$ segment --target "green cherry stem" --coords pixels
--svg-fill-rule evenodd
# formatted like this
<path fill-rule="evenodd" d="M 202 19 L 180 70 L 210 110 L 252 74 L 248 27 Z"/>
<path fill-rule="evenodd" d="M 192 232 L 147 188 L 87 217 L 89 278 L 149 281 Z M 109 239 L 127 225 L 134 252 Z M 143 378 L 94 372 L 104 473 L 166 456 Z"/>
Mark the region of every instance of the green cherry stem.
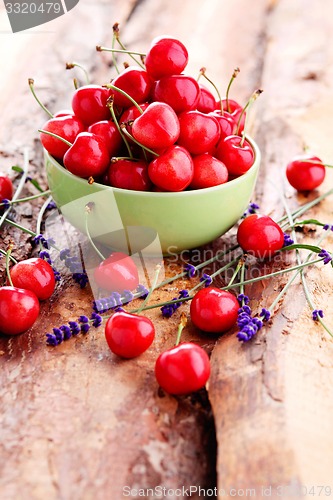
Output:
<path fill-rule="evenodd" d="M 120 33 L 119 27 L 119 23 L 115 23 L 113 26 L 113 33 L 115 38 L 122 50 L 123 50 L 128 53 L 128 54 L 141 68 L 145 69 L 145 67 L 142 63 L 142 62 L 137 60 L 137 59 L 133 54 L 133 52 L 128 51 L 121 41 L 119 37 L 119 31 Z M 145 54 L 141 54 L 139 53 L 139 55 L 144 58 Z"/>
<path fill-rule="evenodd" d="M 103 85 L 104 86 L 102 87 L 109 88 L 118 92 L 130 100 L 133 105 L 137 108 L 141 115 L 142 113 L 143 115 L 143 111 L 142 109 L 136 101 L 127 93 L 123 90 L 119 88 L 111 83 L 110 83 Z"/>
<path fill-rule="evenodd" d="M 242 118 L 247 108 L 247 112 L 245 116 L 244 129 L 243 128 L 242 138 L 240 143 L 240 147 L 244 147 L 243 146 L 245 139 L 245 131 L 247 128 L 249 112 L 257 98 L 262 94 L 263 90 L 259 89 L 257 89 L 252 95 L 240 114 L 237 125 L 236 134 L 237 135 L 239 134 L 239 130 Z"/>
<path fill-rule="evenodd" d="M 152 154 L 157 157 L 159 156 L 159 154 L 143 145 L 138 141 L 127 131 L 125 123 L 121 123 L 120 126 L 121 129 L 123 133 L 124 134 L 144 150 Z"/>
<path fill-rule="evenodd" d="M 102 254 L 93 241 L 93 240 L 90 233 L 89 227 L 89 223 L 88 218 L 89 220 L 89 215 L 92 211 L 93 209 L 94 203 L 91 202 L 86 204 L 85 209 L 85 228 L 88 239 L 91 245 L 97 254 L 102 260 L 103 261 L 105 260 L 105 256 Z"/>
<path fill-rule="evenodd" d="M 39 99 L 36 94 L 35 92 L 34 85 L 34 79 L 30 78 L 28 80 L 29 87 L 32 94 L 39 105 L 45 112 L 50 118 L 53 118 L 54 116 Z"/>
<path fill-rule="evenodd" d="M 11 201 L 11 203 L 15 202 L 19 197 L 21 192 L 22 191 L 26 181 L 28 173 L 29 163 L 29 150 L 28 148 L 24 148 L 23 155 L 24 153 L 24 158 L 22 175 L 17 188 L 15 192 Z M 11 210 L 12 209 L 12 205 L 10 205 L 4 212 L 1 217 L 0 220 L 0 227 L 3 225 L 4 221 L 8 222 L 7 216 Z"/>
<path fill-rule="evenodd" d="M 120 126 L 115 113 L 114 110 L 114 98 L 115 97 L 111 96 L 107 99 L 107 107 L 108 105 L 113 120 L 119 133 L 121 135 L 126 147 L 130 158 L 133 158 L 133 154 L 132 152 L 128 141 Z"/>
<path fill-rule="evenodd" d="M 17 261 L 11 254 L 9 257 L 11 261 L 15 264 L 17 263 Z M 0 253 L 6 257 L 7 256 L 7 252 L 1 249 L 0 248 Z"/>
<path fill-rule="evenodd" d="M 66 70 L 68 70 L 72 69 L 76 67 L 80 68 L 83 72 L 85 76 L 86 84 L 89 85 L 90 83 L 90 78 L 86 69 L 81 64 L 76 62 L 71 62 L 73 63 L 66 63 L 65 68 L 66 66 Z"/>
<path fill-rule="evenodd" d="M 12 250 L 13 246 L 11 245 L 10 244 L 6 254 L 6 272 L 7 278 L 9 282 L 12 287 L 14 286 L 10 275 L 9 265 L 10 257 Z"/>
<path fill-rule="evenodd" d="M 202 75 L 213 87 L 215 90 L 217 94 L 220 104 L 221 115 L 223 116 L 224 112 L 222 100 L 219 90 L 215 84 L 211 79 L 207 77 L 206 72 L 206 68 L 204 67 L 203 66 L 200 70 L 200 76 Z"/>
<path fill-rule="evenodd" d="M 178 328 L 176 342 L 175 341 L 175 346 L 178 346 L 180 342 L 183 329 L 184 329 L 187 323 L 187 318 L 185 313 L 183 312 L 181 313 L 180 322 Z"/>
<path fill-rule="evenodd" d="M 107 51 L 105 52 L 120 53 L 130 55 L 136 55 L 141 57 L 145 57 L 146 55 L 146 53 L 134 51 L 127 49 L 122 49 L 110 48 L 98 45 L 96 47 L 96 51 L 100 52 Z"/>
<path fill-rule="evenodd" d="M 42 129 L 38 129 L 39 134 L 40 133 L 43 133 L 47 135 L 51 136 L 60 140 L 66 144 L 70 147 L 72 146 L 72 143 L 71 143 L 62 137 L 58 135 L 48 131 Z"/>
<path fill-rule="evenodd" d="M 231 113 L 230 112 L 229 101 L 229 93 L 231 86 L 233 82 L 239 73 L 240 71 L 241 70 L 237 67 L 236 67 L 233 72 L 232 76 L 228 84 L 226 92 L 226 104 L 227 112 Z"/>

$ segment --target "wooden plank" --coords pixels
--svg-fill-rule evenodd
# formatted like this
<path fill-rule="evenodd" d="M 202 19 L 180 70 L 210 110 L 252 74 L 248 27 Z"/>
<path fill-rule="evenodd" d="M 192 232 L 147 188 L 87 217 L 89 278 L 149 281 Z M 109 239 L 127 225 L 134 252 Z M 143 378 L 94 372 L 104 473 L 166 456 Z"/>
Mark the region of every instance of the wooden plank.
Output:
<path fill-rule="evenodd" d="M 210 386 L 210 396 L 215 417 L 219 452 L 217 468 L 220 488 L 230 492 L 230 488 L 255 488 L 258 497 L 262 486 L 272 487 L 271 496 L 284 494 L 285 499 L 305 492 L 298 488 L 320 485 L 332 486 L 332 423 L 328 416 L 332 413 L 333 403 L 331 390 L 332 374 L 332 341 L 319 325 L 314 325 L 300 285 L 295 284 L 275 316 L 271 326 L 264 328 L 253 343 L 245 346 L 238 345 L 234 336 L 227 336 L 220 339 L 213 353 L 213 374 Z M 326 125 L 331 113 L 331 88 L 324 83 L 330 78 L 333 53 L 325 35 L 332 30 L 332 6 L 320 1 L 312 9 L 304 9 L 302 2 L 289 2 L 282 0 L 277 2 L 267 18 L 266 49 L 262 77 L 262 85 L 265 91 L 260 104 L 259 128 L 257 134 L 263 153 L 263 167 L 257 200 L 264 209 L 278 217 L 283 209 L 276 189 L 269 181 L 273 179 L 281 192 L 285 188 L 292 207 L 310 200 L 302 195 L 296 196 L 294 190 L 286 185 L 283 176 L 284 168 L 292 156 L 300 154 L 304 143 L 317 154 L 330 162 L 333 150 L 326 131 Z M 332 325 L 331 297 L 332 273 L 322 266 L 307 272 L 309 286 L 313 294 L 316 307 L 324 309 L 327 323 Z M 271 303 L 286 279 L 282 278 L 269 283 L 253 286 L 247 291 L 254 300 L 254 311 Z M 310 212 L 309 216 L 332 222 L 332 200 L 328 199 Z M 318 192 L 323 192 L 332 186 L 332 172 L 328 170 L 326 180 Z M 305 239 L 313 243 L 321 235 L 319 230 L 308 234 Z M 329 237 L 327 247 L 333 241 Z M 280 487 L 289 486 L 289 490 Z"/>

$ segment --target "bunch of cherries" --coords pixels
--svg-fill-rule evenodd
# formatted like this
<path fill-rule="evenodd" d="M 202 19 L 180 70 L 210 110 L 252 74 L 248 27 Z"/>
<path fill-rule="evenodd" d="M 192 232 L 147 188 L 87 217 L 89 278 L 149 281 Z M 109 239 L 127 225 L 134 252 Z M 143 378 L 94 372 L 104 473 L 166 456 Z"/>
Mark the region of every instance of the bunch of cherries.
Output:
<path fill-rule="evenodd" d="M 40 134 L 41 141 L 46 150 L 72 173 L 92 182 L 96 180 L 118 188 L 137 190 L 176 191 L 205 188 L 221 184 L 246 172 L 254 163 L 254 150 L 244 135 L 245 110 L 236 102 L 227 98 L 216 100 L 210 90 L 190 76 L 183 74 L 189 58 L 186 48 L 179 40 L 168 37 L 154 39 L 145 59 L 145 68 L 130 65 L 106 86 L 88 85 L 76 89 L 72 101 L 72 111 L 59 112 L 46 122 Z M 29 329 L 37 319 L 39 312 L 39 300 L 47 300 L 55 289 L 54 272 L 50 264 L 40 258 L 32 258 L 14 264 L 8 272 L 9 284 L 0 288 L 0 331 L 8 335 L 17 335 Z M 171 394 L 187 394 L 205 386 L 210 376 L 209 358 L 205 350 L 192 342 L 180 342 L 181 333 L 186 324 L 186 318 L 182 314 L 176 345 L 160 354 L 155 365 L 156 378 L 161 387 Z M 150 347 L 155 337 L 155 329 L 151 320 L 141 314 L 118 310 L 108 318 L 105 325 L 105 337 L 111 351 L 122 358 L 132 358 L 140 355 Z M 190 309 L 191 322 L 198 328 L 208 333 L 219 334 L 229 330 L 236 324 L 240 307 L 239 301 L 233 294 L 210 285 L 197 292 L 192 299 Z M 244 219 L 238 227 L 237 240 L 243 251 L 261 258 L 270 257 L 284 245 L 284 235 L 280 227 L 269 216 L 253 214 Z M 118 252 L 111 255 L 96 268 L 94 278 L 100 288 L 109 291 L 135 290 L 139 283 L 138 271 L 132 257 Z M 315 189 L 325 178 L 325 166 L 319 158 L 305 155 L 296 158 L 288 164 L 286 173 L 290 184 L 300 191 Z M 10 178 L 0 174 L 0 203 L 13 197 L 13 188 Z"/>
<path fill-rule="evenodd" d="M 57 113 L 45 123 L 40 134 L 42 144 L 49 153 L 64 165 L 67 170 L 80 177 L 95 180 L 114 187 L 134 190 L 177 191 L 206 188 L 218 185 L 243 174 L 254 164 L 254 150 L 244 135 L 245 109 L 235 101 L 227 98 L 217 100 L 209 89 L 192 77 L 183 73 L 188 61 L 188 52 L 183 43 L 171 37 L 161 37 L 153 40 L 145 58 L 145 68 L 138 65 L 127 66 L 110 84 L 102 86 L 88 84 L 76 89 L 72 98 L 72 111 Z M 204 67 L 199 73 L 205 77 Z"/>

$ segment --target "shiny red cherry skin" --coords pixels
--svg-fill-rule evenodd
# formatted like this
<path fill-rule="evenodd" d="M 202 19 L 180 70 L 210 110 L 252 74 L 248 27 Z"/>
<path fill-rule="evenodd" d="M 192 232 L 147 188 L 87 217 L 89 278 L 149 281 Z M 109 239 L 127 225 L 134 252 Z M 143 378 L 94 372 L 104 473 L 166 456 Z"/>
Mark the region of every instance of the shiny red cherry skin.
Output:
<path fill-rule="evenodd" d="M 179 137 L 180 127 L 178 118 L 172 107 L 165 103 L 157 102 L 152 102 L 139 117 L 134 120 L 132 127 L 132 133 L 135 139 L 141 144 L 151 149 L 156 150 L 167 148 L 175 143 Z"/>
<path fill-rule="evenodd" d="M 237 101 L 230 99 L 228 100 L 224 99 L 222 100 L 223 110 L 227 112 L 231 115 L 235 122 L 236 126 L 238 126 L 239 119 L 241 114 L 242 114 L 243 108 Z M 240 120 L 238 133 L 240 136 L 243 131 L 245 123 L 246 113 L 247 112 L 244 112 Z M 216 109 L 220 110 L 220 102 L 217 102 L 216 107 Z"/>
<path fill-rule="evenodd" d="M 121 124 L 125 122 L 127 131 L 132 135 L 132 125 L 135 119 L 139 117 L 141 114 L 137 107 L 134 105 L 124 110 L 120 117 L 119 122 Z M 144 111 L 146 110 L 150 103 L 146 102 L 139 105 L 143 112 Z M 128 138 L 126 139 L 130 142 L 133 143 L 132 139 Z"/>
<path fill-rule="evenodd" d="M 57 135 L 65 139 L 73 144 L 78 134 L 85 131 L 85 127 L 81 120 L 79 120 L 76 116 L 70 115 L 66 115 L 53 118 L 49 120 L 43 125 L 42 129 Z M 40 139 L 44 148 L 47 150 L 50 155 L 59 160 L 62 160 L 64 155 L 68 150 L 69 146 L 59 139 L 40 132 Z"/>
<path fill-rule="evenodd" d="M 171 37 L 156 37 L 152 42 L 145 59 L 146 72 L 155 80 L 157 80 L 165 76 L 169 76 L 183 73 L 188 61 L 188 52 L 184 44 L 175 38 Z"/>
<path fill-rule="evenodd" d="M 126 159 L 115 159 L 115 161 L 111 163 L 107 173 L 108 179 L 108 183 L 112 186 L 118 188 L 139 191 L 147 191 L 151 188 L 152 184 L 148 174 L 148 164 L 143 160 L 138 161 Z"/>
<path fill-rule="evenodd" d="M 94 279 L 97 286 L 102 289 L 112 292 L 114 291 L 120 293 L 124 292 L 126 290 L 134 290 L 139 284 L 139 278 L 137 266 L 132 258 L 128 255 L 122 252 L 114 252 L 97 267 L 94 271 Z"/>
<path fill-rule="evenodd" d="M 202 347 L 192 343 L 184 342 L 160 354 L 155 365 L 155 376 L 160 387 L 170 394 L 175 395 L 186 395 L 199 390 L 205 386 L 210 376 L 210 362 L 207 354 Z"/>
<path fill-rule="evenodd" d="M 223 333 L 231 329 L 236 323 L 238 314 L 239 304 L 235 296 L 228 292 L 213 286 L 209 286 L 196 293 L 191 302 L 190 310 L 191 320 L 196 327 L 203 331 L 213 333 Z"/>
<path fill-rule="evenodd" d="M 86 126 L 88 126 L 96 122 L 110 119 L 110 111 L 107 105 L 107 100 L 110 94 L 110 90 L 106 88 L 96 85 L 87 85 L 78 88 L 74 93 L 72 100 L 72 107 L 75 114 Z"/>
<path fill-rule="evenodd" d="M 179 115 L 180 133 L 177 143 L 181 146 L 185 147 L 191 154 L 199 155 L 209 151 L 216 145 L 220 138 L 220 127 L 216 118 L 212 115 L 205 114 L 195 110 L 196 111 L 188 111 Z"/>
<path fill-rule="evenodd" d="M 11 179 L 6 175 L 2 173 L 0 173 L 0 204 L 4 198 L 5 199 L 11 200 L 13 196 L 13 185 Z"/>
<path fill-rule="evenodd" d="M 118 154 L 123 143 L 123 141 L 120 133 L 114 122 L 111 120 L 105 120 L 98 122 L 94 123 L 88 127 L 88 132 L 92 133 L 99 137 L 103 139 L 107 147 L 110 157 L 115 156 Z"/>
<path fill-rule="evenodd" d="M 200 90 L 200 95 L 199 100 L 197 104 L 197 110 L 203 113 L 208 113 L 213 112 L 216 108 L 216 103 L 215 98 L 208 88 L 204 85 L 203 84 L 199 84 Z"/>
<path fill-rule="evenodd" d="M 89 132 L 81 132 L 76 138 L 72 145 L 65 154 L 63 161 L 66 169 L 73 174 L 83 178 L 96 177 L 103 175 L 110 163 L 110 156 L 106 145 L 103 139 Z"/>
<path fill-rule="evenodd" d="M 149 348 L 153 341 L 155 336 L 155 331 L 154 326 L 149 318 L 135 314 L 124 312 L 115 312 L 107 321 L 105 327 L 105 335 L 108 346 L 113 353 L 121 357 L 129 359 L 139 356 Z"/>
<path fill-rule="evenodd" d="M 54 291 L 56 282 L 53 270 L 50 264 L 44 260 L 39 258 L 31 258 L 20 261 L 10 269 L 10 275 L 14 286 L 18 288 L 29 290 L 35 293 L 39 300 L 45 300 L 51 297 Z"/>
<path fill-rule="evenodd" d="M 198 189 L 207 188 L 222 184 L 228 181 L 228 171 L 225 165 L 221 161 L 206 152 L 205 154 L 199 155 L 193 157 L 194 175 L 190 185 L 190 189 Z"/>
<path fill-rule="evenodd" d="M 149 164 L 148 171 L 149 176 L 154 185 L 163 190 L 177 192 L 182 191 L 188 187 L 192 181 L 194 172 L 193 163 L 191 156 L 187 150 L 180 146 L 172 146 Z"/>
<path fill-rule="evenodd" d="M 143 102 L 147 100 L 150 94 L 152 84 L 152 80 L 146 71 L 141 68 L 133 66 L 129 66 L 120 73 L 112 82 L 112 84 L 125 92 L 137 102 Z M 114 97 L 114 104 L 120 108 L 128 108 L 133 106 L 133 102 L 121 93 L 113 89 L 110 90 Z"/>
<path fill-rule="evenodd" d="M 326 172 L 325 164 L 316 156 L 305 154 L 294 157 L 292 161 L 288 163 L 286 170 L 286 175 L 289 182 L 297 191 L 310 191 L 315 189 L 321 185 L 325 178 Z"/>
<path fill-rule="evenodd" d="M 195 79 L 186 75 L 173 75 L 164 77 L 157 81 L 153 89 L 153 100 L 167 103 L 172 107 L 177 114 L 179 114 L 185 111 L 194 110 L 196 107 L 200 97 L 200 89 L 199 85 Z"/>
<path fill-rule="evenodd" d="M 67 109 L 62 109 L 58 111 L 53 115 L 54 118 L 58 117 L 69 116 L 73 116 L 74 114 L 73 110 Z"/>
<path fill-rule="evenodd" d="M 218 122 L 220 126 L 220 140 L 221 140 L 228 136 L 233 135 L 235 134 L 236 128 L 236 124 L 233 117 L 227 112 L 225 111 L 223 112 L 223 116 L 221 110 L 216 110 L 208 114 L 213 116 Z"/>
<path fill-rule="evenodd" d="M 274 253 L 282 248 L 284 244 L 284 235 L 279 225 L 272 219 L 268 216 L 257 214 L 252 214 L 244 219 L 239 226 L 237 233 L 237 240 L 242 249 L 247 253 L 259 258 L 263 259 L 271 257 Z"/>
<path fill-rule="evenodd" d="M 40 307 L 38 299 L 36 295 L 32 291 L 10 286 L 5 286 L 0 288 L 0 332 L 9 335 L 17 335 L 23 333 L 33 326 L 39 314 Z"/>
<path fill-rule="evenodd" d="M 254 151 L 250 143 L 245 139 L 242 144 L 242 138 L 236 135 L 232 135 L 225 138 L 218 143 L 216 150 L 216 157 L 226 165 L 230 175 L 237 176 L 243 175 L 245 173 L 252 167 L 255 157 Z"/>

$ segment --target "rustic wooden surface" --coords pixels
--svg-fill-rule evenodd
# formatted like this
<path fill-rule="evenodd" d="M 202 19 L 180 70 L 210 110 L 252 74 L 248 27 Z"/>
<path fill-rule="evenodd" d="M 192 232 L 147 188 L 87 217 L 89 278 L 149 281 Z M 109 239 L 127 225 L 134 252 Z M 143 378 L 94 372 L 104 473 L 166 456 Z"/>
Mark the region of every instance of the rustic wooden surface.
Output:
<path fill-rule="evenodd" d="M 123 488 L 186 487 L 219 488 L 220 498 L 246 496 L 242 491 L 253 487 L 260 498 L 262 486 L 272 487 L 271 496 L 294 498 L 290 491 L 279 489 L 290 485 L 331 486 L 333 457 L 332 390 L 333 347 L 330 337 L 311 320 L 300 284 L 295 283 L 270 324 L 250 344 L 240 345 L 232 332 L 218 339 L 202 335 L 189 324 L 183 338 L 197 341 L 211 353 L 212 373 L 208 388 L 186 399 L 170 397 L 159 390 L 152 371 L 157 354 L 172 344 L 180 311 L 168 321 L 160 317 L 158 310 L 149 314 L 157 327 L 157 340 L 149 351 L 133 361 L 120 361 L 107 350 L 102 327 L 52 349 L 45 346 L 44 334 L 52 328 L 90 311 L 92 297 L 89 290 L 80 291 L 67 277 L 49 302 L 43 304 L 40 318 L 28 334 L 11 339 L 0 337 L 1 368 L 0 401 L 0 483 L 1 499 L 122 499 Z M 63 71 L 65 61 L 77 60 L 88 66 L 95 81 L 101 82 L 110 77 L 110 55 L 94 53 L 95 44 L 111 44 L 112 23 L 120 21 L 126 45 L 145 51 L 152 36 L 168 33 L 181 38 L 190 50 L 189 72 L 195 75 L 201 66 L 206 66 L 210 76 L 224 88 L 235 65 L 242 69 L 234 88 L 234 96 L 243 102 L 258 86 L 265 90 L 256 107 L 254 134 L 262 150 L 263 161 L 255 199 L 266 212 L 278 218 L 284 211 L 276 187 L 286 190 L 290 207 L 313 198 L 298 195 L 284 183 L 283 172 L 288 159 L 308 145 L 316 154 L 332 164 L 333 150 L 330 134 L 332 117 L 333 3 L 320 0 L 315 4 L 301 0 L 258 0 L 250 4 L 245 0 L 182 0 L 101 1 L 97 3 L 82 0 L 68 15 L 29 33 L 8 35 L 4 11 L 0 11 L 1 83 L 0 103 L 2 112 L 0 142 L 2 171 L 22 162 L 23 148 L 30 147 L 30 173 L 46 186 L 36 130 L 46 119 L 29 94 L 27 79 L 33 76 L 41 98 L 52 110 L 69 106 L 73 73 Z M 327 323 L 333 325 L 331 270 L 319 267 L 306 272 L 316 305 L 324 310 Z M 248 288 L 255 310 L 270 304 L 287 278 L 283 277 Z M 18 259 L 31 254 L 30 238 L 5 225 L 1 234 L 1 247 L 14 240 Z M 40 201 L 16 208 L 14 219 L 33 230 Z M 332 223 L 332 199 L 328 199 L 308 215 Z M 173 297 L 179 289 L 191 286 L 186 279 L 155 293 L 155 301 Z M 333 174 L 330 170 L 320 193 L 332 187 Z M 305 241 L 315 241 L 319 231 L 299 236 Z M 227 241 L 226 237 L 207 248 L 217 249 Z M 24 194 L 36 193 L 28 183 Z"/>

